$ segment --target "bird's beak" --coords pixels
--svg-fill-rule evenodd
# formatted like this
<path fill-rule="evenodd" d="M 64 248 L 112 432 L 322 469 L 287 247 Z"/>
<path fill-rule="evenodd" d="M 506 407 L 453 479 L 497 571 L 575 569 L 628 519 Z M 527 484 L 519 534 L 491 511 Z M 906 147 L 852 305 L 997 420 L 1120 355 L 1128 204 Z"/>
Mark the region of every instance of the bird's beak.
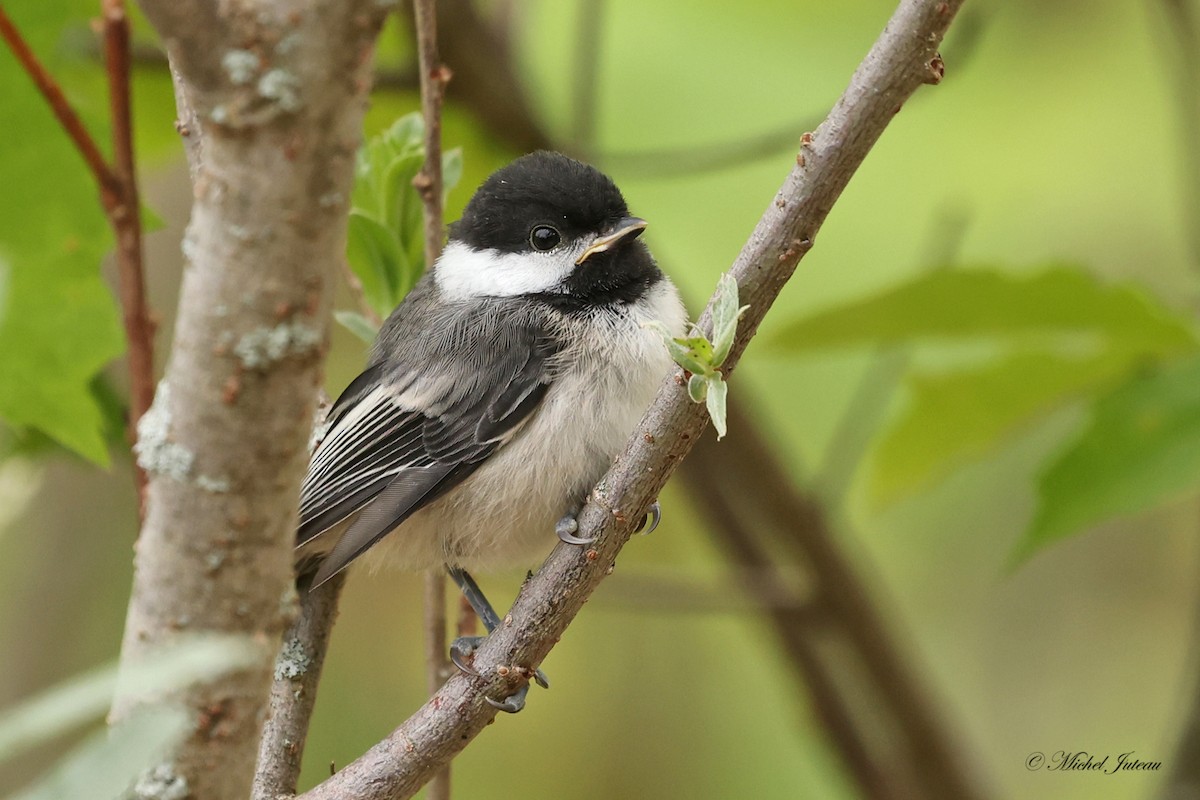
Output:
<path fill-rule="evenodd" d="M 616 224 L 600 236 L 578 257 L 575 264 L 580 265 L 595 254 L 610 250 L 623 240 L 627 238 L 634 238 L 649 225 L 644 219 L 634 217 L 627 217 Z"/>

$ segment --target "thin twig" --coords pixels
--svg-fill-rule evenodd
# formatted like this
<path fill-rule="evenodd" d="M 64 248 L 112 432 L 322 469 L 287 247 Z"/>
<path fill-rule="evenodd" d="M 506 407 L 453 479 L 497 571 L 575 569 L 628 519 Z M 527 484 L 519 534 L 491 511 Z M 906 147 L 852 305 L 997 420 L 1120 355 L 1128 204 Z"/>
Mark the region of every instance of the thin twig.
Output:
<path fill-rule="evenodd" d="M 443 217 L 442 145 L 441 140 L 441 109 L 445 93 L 445 88 L 451 77 L 451 72 L 439 59 L 437 40 L 437 26 L 434 0 L 414 0 L 423 117 L 425 124 L 425 159 L 423 167 L 414 182 L 423 200 L 426 267 L 431 268 L 441 252 L 444 224 Z"/>
<path fill-rule="evenodd" d="M 318 686 L 345 577 L 342 572 L 312 591 L 304 584 L 298 587 L 299 614 L 283 637 L 283 647 L 277 660 L 270 698 L 270 713 L 265 723 L 260 741 L 258 762 L 251 796 L 253 800 L 270 800 L 295 793 L 300 773 L 307 732 L 316 699 Z"/>
<path fill-rule="evenodd" d="M 427 689 L 430 696 L 434 696 L 449 675 L 446 628 L 447 624 L 446 583 L 444 572 L 437 569 L 426 571 L 424 582 L 424 625 Z M 448 762 L 430 781 L 426 795 L 428 800 L 449 800 L 451 793 L 451 769 Z"/>
<path fill-rule="evenodd" d="M 666 379 L 638 429 L 579 515 L 580 536 L 595 539 L 589 548 L 560 544 L 522 589 L 503 626 L 492 633 L 474 654 L 478 676 L 454 674 L 434 697 L 389 736 L 337 774 L 303 796 L 308 800 L 354 797 L 358 800 L 397 800 L 411 796 L 485 728 L 497 712 L 484 698 L 513 692 L 527 681 L 606 574 L 634 527 L 707 424 L 704 408 L 689 401 L 680 369 Z M 897 111 L 921 84 L 939 82 L 945 69 L 936 50 L 963 0 L 903 0 L 828 118 L 812 135 L 801 137 L 802 150 L 776 197 L 770 203 L 729 273 L 739 282 L 739 298 L 749 306 L 725 364 L 732 370 L 771 305 L 812 243 L 831 207 Z M 710 309 L 700 318 L 699 329 L 711 332 Z"/>
<path fill-rule="evenodd" d="M 450 70 L 440 61 L 437 37 L 437 20 L 434 0 L 413 0 L 424 130 L 425 161 L 414 182 L 422 199 L 423 211 L 426 268 L 430 270 L 441 253 L 444 223 L 441 124 L 441 112 L 446 86 L 451 76 Z M 433 696 L 449 675 L 446 632 L 447 616 L 445 574 L 440 570 L 429 570 L 424 577 L 426 664 L 429 693 Z M 451 773 L 448 761 L 431 779 L 427 796 L 429 800 L 449 800 L 451 793 Z"/>
<path fill-rule="evenodd" d="M 58 83 L 38 60 L 5 10 L 0 5 L 0 34 L 39 90 L 84 159 L 99 186 L 105 211 L 119 204 L 121 195 L 120 181 L 102 154 L 81 120 L 70 105 Z"/>
<path fill-rule="evenodd" d="M 154 328 L 147 302 L 144 272 L 140 207 L 133 138 L 131 87 L 130 31 L 123 0 L 103 0 L 103 33 L 113 139 L 114 165 L 120 200 L 108 213 L 116 238 L 120 296 L 128 348 L 128 365 L 130 377 L 130 403 L 128 433 L 131 445 L 135 439 L 136 425 L 152 403 L 155 391 L 153 346 Z M 146 492 L 146 474 L 135 461 L 135 477 L 143 517 Z"/>

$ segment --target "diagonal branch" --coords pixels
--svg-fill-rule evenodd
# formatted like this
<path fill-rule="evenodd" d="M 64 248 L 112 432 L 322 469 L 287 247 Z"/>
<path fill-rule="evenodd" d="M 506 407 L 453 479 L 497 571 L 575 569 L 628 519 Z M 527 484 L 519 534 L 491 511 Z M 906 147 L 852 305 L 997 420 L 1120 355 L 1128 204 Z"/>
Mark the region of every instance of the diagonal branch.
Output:
<path fill-rule="evenodd" d="M 302 797 L 311 800 L 352 797 L 362 800 L 411 797 L 430 777 L 481 732 L 497 712 L 484 701 L 484 694 L 510 692 L 527 680 L 610 569 L 637 521 L 708 423 L 703 408 L 688 401 L 681 370 L 667 377 L 641 424 L 579 516 L 581 535 L 596 538 L 590 549 L 560 545 L 523 588 L 505 621 L 475 653 L 479 676 L 455 675 L 412 717 L 356 761 Z M 939 82 L 944 68 L 936 50 L 963 0 L 903 0 L 885 29 L 852 78 L 849 86 L 823 124 L 812 134 L 801 137 L 802 148 L 784 184 L 766 210 L 730 271 L 739 283 L 740 299 L 750 305 L 726 364 L 732 369 L 774 300 L 813 241 L 832 206 L 896 112 L 922 84 Z M 711 311 L 704 312 L 700 328 L 711 329 Z"/>

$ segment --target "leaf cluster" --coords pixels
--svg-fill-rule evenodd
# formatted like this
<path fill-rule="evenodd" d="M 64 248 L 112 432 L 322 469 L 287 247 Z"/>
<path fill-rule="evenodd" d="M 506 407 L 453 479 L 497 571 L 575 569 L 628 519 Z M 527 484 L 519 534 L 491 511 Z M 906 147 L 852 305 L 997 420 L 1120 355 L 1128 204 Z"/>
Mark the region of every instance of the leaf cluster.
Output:
<path fill-rule="evenodd" d="M 385 318 L 399 303 L 425 271 L 422 200 L 414 182 L 425 160 L 423 118 L 416 112 L 401 117 L 390 127 L 364 144 L 357 155 L 348 231 L 347 259 L 351 269 L 362 285 L 364 300 L 376 317 Z M 354 311 L 339 311 L 336 315 L 339 322 L 365 341 L 373 341 L 376 326 L 364 315 Z M 444 191 L 452 189 L 462 179 L 462 150 L 457 148 L 444 153 L 442 166 Z"/>

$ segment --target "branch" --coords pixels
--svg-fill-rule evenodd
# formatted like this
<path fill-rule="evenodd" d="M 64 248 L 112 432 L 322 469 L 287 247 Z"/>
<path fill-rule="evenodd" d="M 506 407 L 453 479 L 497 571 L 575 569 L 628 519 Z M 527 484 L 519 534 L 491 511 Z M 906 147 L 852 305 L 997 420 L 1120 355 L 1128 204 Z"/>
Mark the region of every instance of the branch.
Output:
<path fill-rule="evenodd" d="M 103 34 L 112 126 L 115 178 L 120 201 L 108 211 L 116 239 L 116 257 L 119 275 L 119 291 L 128 348 L 128 366 L 130 377 L 129 439 L 132 445 L 137 424 L 152 405 L 155 390 L 153 345 L 154 329 L 147 301 L 144 272 L 140 204 L 135 162 L 132 124 L 130 31 L 123 0 L 103 0 Z M 138 490 L 140 513 L 144 518 L 147 477 L 140 465 L 135 465 L 135 478 Z"/>
<path fill-rule="evenodd" d="M 458 78 L 450 87 L 450 99 L 470 108 L 488 129 L 505 132 L 507 142 L 520 152 L 550 148 L 551 140 L 535 121 L 536 117 L 517 73 L 509 41 L 502 31 L 481 15 L 472 0 L 438 0 L 443 19 L 453 20 L 453 25 L 446 26 L 440 40 L 442 61 L 452 65 Z"/>
<path fill-rule="evenodd" d="M 141 5 L 163 39 L 170 58 L 193 184 L 194 205 L 183 248 L 187 261 L 172 353 L 154 402 L 139 428 L 138 457 L 150 476 L 145 521 L 138 541 L 135 577 L 121 657 L 128 664 L 181 631 L 217 631 L 250 636 L 263 644 L 260 658 L 246 669 L 165 697 L 129 685 L 115 701 L 111 719 L 123 719 L 141 707 L 181 702 L 198 721 L 190 737 L 165 755 L 161 767 L 187 786 L 189 800 L 219 800 L 249 796 L 278 642 L 286 625 L 284 601 L 292 590 L 296 505 L 329 326 L 333 287 L 344 256 L 348 202 L 370 80 L 371 54 L 388 5 L 371 0 L 317 0 L 304 4 L 258 4 L 250 14 L 241 3 L 178 3 L 173 0 L 144 0 Z"/>
<path fill-rule="evenodd" d="M 430 269 L 441 254 L 444 224 L 443 213 L 443 197 L 441 114 L 445 91 L 452 72 L 439 60 L 437 19 L 434 0 L 414 0 L 414 10 L 423 119 L 425 159 L 422 169 L 413 181 L 422 199 L 424 228 L 426 269 Z M 450 674 L 447 651 L 446 576 L 439 568 L 426 572 L 424 598 L 425 611 L 424 620 L 428 690 L 432 697 Z M 451 774 L 448 762 L 431 780 L 427 800 L 449 800 L 451 793 Z"/>
<path fill-rule="evenodd" d="M 707 424 L 704 408 L 689 401 L 678 369 L 664 383 L 635 434 L 579 515 L 581 536 L 596 538 L 590 549 L 560 545 L 522 590 L 504 624 L 478 649 L 474 663 L 480 676 L 455 675 L 412 717 L 356 761 L 302 797 L 312 800 L 352 797 L 362 800 L 409 797 L 483 729 L 497 712 L 484 701 L 484 694 L 504 694 L 526 682 L 608 571 L 632 529 Z M 936 49 L 963 0 L 904 0 L 827 119 L 812 135 L 805 136 L 794 167 L 730 270 L 739 283 L 741 301 L 750 305 L 726 364 L 733 368 L 773 301 L 808 249 L 832 206 L 891 119 L 919 86 L 940 81 L 944 69 Z M 704 313 L 699 326 L 707 331 L 711 326 L 710 310 Z"/>
<path fill-rule="evenodd" d="M 279 796 L 294 794 L 300 774 L 307 733 L 317 694 L 317 690 L 345 577 L 341 572 L 321 586 L 311 590 L 306 585 L 297 587 L 300 609 L 296 620 L 284 635 L 282 648 L 276 660 L 270 698 L 270 714 L 264 726 L 258 752 L 258 763 L 251 796 L 253 800 L 276 800 Z"/>

